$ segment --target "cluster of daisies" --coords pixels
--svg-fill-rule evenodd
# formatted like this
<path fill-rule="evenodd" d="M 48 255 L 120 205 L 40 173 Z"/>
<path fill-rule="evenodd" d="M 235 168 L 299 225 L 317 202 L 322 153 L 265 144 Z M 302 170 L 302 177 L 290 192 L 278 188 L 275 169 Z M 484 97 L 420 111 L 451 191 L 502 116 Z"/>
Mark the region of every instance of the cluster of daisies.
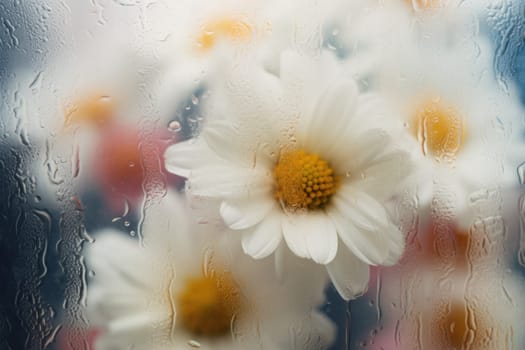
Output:
<path fill-rule="evenodd" d="M 90 70 L 69 72 L 64 81 L 42 81 L 41 98 L 58 100 L 60 121 L 48 125 L 54 150 L 73 153 L 73 174 L 85 199 L 99 188 L 104 210 L 122 215 L 88 232 L 96 240 L 83 251 L 91 275 L 87 282 L 87 317 L 96 334 L 92 340 L 93 349 L 330 349 L 343 325 L 334 323 L 323 311 L 327 289 L 334 288 L 344 301 L 356 299 L 371 289 L 385 290 L 385 301 L 404 295 L 402 304 L 384 311 L 383 331 L 375 341 L 385 349 L 466 349 L 504 349 L 518 333 L 510 313 L 519 301 L 510 297 L 516 288 L 507 287 L 509 264 L 504 259 L 503 189 L 512 189 L 519 160 L 507 147 L 520 131 L 521 110 L 513 86 L 497 80 L 493 67 L 494 47 L 482 33 L 485 4 L 474 1 L 417 0 L 246 1 L 155 1 L 147 5 L 110 3 L 97 9 L 97 23 L 112 23 L 114 32 L 106 26 L 86 29 L 99 47 L 96 52 L 74 48 L 75 57 L 89 57 Z M 43 173 L 57 186 L 63 183 L 54 161 L 46 156 Z M 132 215 L 140 217 L 135 231 L 127 230 Z M 493 306 L 490 300 L 501 297 L 508 305 Z M 35 96 L 33 83 L 26 93 Z M 37 115 L 49 113 L 40 106 Z"/>

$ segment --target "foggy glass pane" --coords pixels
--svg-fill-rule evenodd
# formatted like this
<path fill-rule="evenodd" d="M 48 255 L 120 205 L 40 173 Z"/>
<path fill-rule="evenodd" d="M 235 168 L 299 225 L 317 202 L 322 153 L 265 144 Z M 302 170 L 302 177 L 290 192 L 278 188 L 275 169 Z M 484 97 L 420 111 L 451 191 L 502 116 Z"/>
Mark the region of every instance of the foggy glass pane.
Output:
<path fill-rule="evenodd" d="M 525 348 L 522 322 L 525 252 L 525 124 L 524 4 L 517 0 L 331 0 L 325 1 L 155 0 L 29 1 L 8 0 L 0 4 L 0 196 L 0 349 L 166 349 L 429 350 L 454 349 L 496 350 Z"/>

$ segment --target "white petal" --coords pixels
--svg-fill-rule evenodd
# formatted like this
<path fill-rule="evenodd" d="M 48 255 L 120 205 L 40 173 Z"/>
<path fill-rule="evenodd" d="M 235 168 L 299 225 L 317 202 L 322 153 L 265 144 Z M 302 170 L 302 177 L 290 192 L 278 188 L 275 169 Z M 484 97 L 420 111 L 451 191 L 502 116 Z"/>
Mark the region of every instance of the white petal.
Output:
<path fill-rule="evenodd" d="M 108 286 L 109 283 L 102 284 L 97 282 L 90 285 L 88 292 L 88 316 L 93 325 L 101 325 L 105 324 L 110 320 L 118 318 L 135 313 L 143 311 L 144 305 L 142 301 L 144 297 L 148 293 L 138 292 L 121 284 L 115 284 Z"/>
<path fill-rule="evenodd" d="M 232 114 L 230 117 L 241 116 L 236 121 L 241 123 L 252 132 L 254 128 L 267 125 L 271 118 L 279 108 L 283 93 L 282 81 L 274 75 L 267 72 L 260 65 L 247 62 L 247 64 L 238 64 L 235 69 L 227 70 L 228 76 L 225 76 L 223 81 L 227 82 L 227 87 L 221 91 L 225 91 L 224 97 L 232 109 L 228 112 Z M 271 134 L 261 133 L 261 141 L 266 141 L 265 136 L 271 136 L 272 140 L 275 135 Z"/>
<path fill-rule="evenodd" d="M 85 254 L 88 266 L 96 273 L 96 280 L 111 285 L 118 283 L 123 283 L 129 288 L 147 289 L 151 280 L 146 272 L 148 259 L 144 249 L 139 246 L 138 241 L 126 237 L 125 233 L 114 230 L 105 230 L 98 233 L 95 241 L 92 246 L 88 248 Z"/>
<path fill-rule="evenodd" d="M 87 265 L 94 271 L 95 275 L 88 291 L 88 313 L 91 321 L 95 324 L 105 324 L 111 319 L 129 316 L 140 311 L 144 304 L 145 298 L 158 283 L 156 274 L 151 274 L 151 255 L 144 249 L 140 247 L 137 240 L 132 239 L 124 233 L 111 230 L 103 230 L 96 235 L 96 240 L 93 245 L 87 248 L 85 253 Z"/>
<path fill-rule="evenodd" d="M 212 151 L 220 157 L 228 161 L 238 164 L 242 164 L 246 165 L 247 156 L 245 144 L 246 144 L 241 137 L 240 133 L 232 126 L 232 122 L 228 120 L 227 121 L 221 120 L 223 121 L 216 121 L 207 125 L 202 134 L 202 136 Z"/>
<path fill-rule="evenodd" d="M 383 238 L 383 231 L 367 231 L 363 229 L 359 229 L 334 206 L 328 213 L 334 222 L 339 236 L 345 245 L 360 259 L 366 263 L 372 265 L 381 265 L 388 257 L 388 240 Z"/>
<path fill-rule="evenodd" d="M 243 233 L 242 242 L 242 246 L 245 253 L 251 256 L 255 259 L 261 259 L 266 257 L 274 252 L 282 241 L 282 235 L 281 214 L 275 210 L 274 212 L 269 214 L 255 229 L 253 232 L 247 232 Z"/>
<path fill-rule="evenodd" d="M 280 78 L 287 83 L 294 84 L 298 82 L 311 81 L 317 76 L 319 70 L 319 66 L 315 64 L 315 62 L 307 57 L 291 49 L 290 50 L 286 50 L 281 54 L 280 61 Z"/>
<path fill-rule="evenodd" d="M 275 272 L 277 279 L 282 284 L 284 280 L 286 275 L 286 262 L 287 254 L 290 252 L 286 249 L 285 245 L 280 245 L 276 248 L 274 256 L 274 264 Z M 281 221 L 281 232 L 283 232 L 282 225 L 282 218 Z"/>
<path fill-rule="evenodd" d="M 275 201 L 268 196 L 259 196 L 261 197 L 250 198 L 246 198 L 235 200 L 229 200 L 221 202 L 220 213 L 227 226 L 234 230 L 242 230 L 253 226 L 259 223 L 270 211 L 275 206 Z"/>
<path fill-rule="evenodd" d="M 125 317 L 111 321 L 108 325 L 108 331 L 112 333 L 116 333 L 127 332 L 125 333 L 148 330 L 153 327 L 153 325 L 162 321 L 163 321 L 170 316 L 166 313 L 157 313 L 145 311 L 131 316 Z"/>
<path fill-rule="evenodd" d="M 191 176 L 187 184 L 188 190 L 194 195 L 199 196 L 221 198 L 232 198 L 255 197 L 261 195 L 270 193 L 273 186 L 273 180 L 269 173 L 256 169 L 247 168 L 232 166 L 210 166 L 200 168 L 191 172 Z"/>
<path fill-rule="evenodd" d="M 302 217 L 300 218 L 295 218 L 291 216 L 284 216 L 282 222 L 282 228 L 284 237 L 287 244 L 291 251 L 296 255 L 302 258 L 311 258 L 308 250 L 304 233 L 302 229 L 304 225 L 301 221 Z"/>
<path fill-rule="evenodd" d="M 353 167 L 347 171 L 351 171 L 357 169 L 364 169 L 371 162 L 379 156 L 384 153 L 388 146 L 391 146 L 391 138 L 386 131 L 379 129 L 371 129 L 358 136 L 352 143 L 354 151 L 348 156 L 352 161 Z"/>
<path fill-rule="evenodd" d="M 98 336 L 95 342 L 96 349 L 148 349 L 155 348 L 156 344 L 153 344 L 153 339 L 159 339 L 168 335 L 169 328 L 157 326 L 159 325 L 170 325 L 173 319 L 170 314 L 157 311 L 159 312 L 143 312 L 114 320 L 108 324 L 105 332 Z"/>
<path fill-rule="evenodd" d="M 377 176 L 388 177 L 397 181 L 401 180 L 412 170 L 412 163 L 410 155 L 406 152 L 401 150 L 392 150 L 392 151 L 382 154 L 366 164 L 363 164 L 363 176 Z"/>
<path fill-rule="evenodd" d="M 356 119 L 363 121 L 362 123 L 356 124 L 357 128 L 353 132 L 361 133 L 368 129 L 374 129 L 376 128 L 388 130 L 393 130 L 397 129 L 398 125 L 401 124 L 398 119 L 391 117 L 392 111 L 392 107 L 385 103 L 385 99 L 380 94 L 368 92 L 359 95 L 357 104 L 356 115 Z"/>
<path fill-rule="evenodd" d="M 368 287 L 369 277 L 369 266 L 360 260 L 345 247 L 340 247 L 338 254 L 332 262 L 326 266 L 327 270 L 332 282 L 343 299 L 349 300 L 359 296 L 365 293 Z"/>
<path fill-rule="evenodd" d="M 144 244 L 150 249 L 159 249 L 159 251 L 163 251 L 174 246 L 179 247 L 183 247 L 187 245 L 188 237 L 191 236 L 189 210 L 184 196 L 174 190 L 168 190 L 167 194 L 163 197 L 159 203 L 152 204 L 151 210 L 144 218 L 142 223 Z"/>
<path fill-rule="evenodd" d="M 185 177 L 187 178 L 190 174 L 191 170 L 201 164 L 207 164 L 211 157 L 207 152 L 209 152 L 206 145 L 197 140 L 191 139 L 186 141 L 175 144 L 167 148 L 164 155 L 165 161 L 165 166 L 167 171 L 174 174 Z"/>
<path fill-rule="evenodd" d="M 326 349 L 330 347 L 333 343 L 335 339 L 336 335 L 336 327 L 334 323 L 327 316 L 322 313 L 318 311 L 312 311 L 311 327 L 313 327 L 315 331 L 316 335 L 316 343 L 311 345 L 311 341 L 307 345 L 307 349 Z"/>
<path fill-rule="evenodd" d="M 354 81 L 348 80 L 343 80 L 327 89 L 319 99 L 307 125 L 306 137 L 309 143 L 314 143 L 311 147 L 321 154 L 329 154 L 332 149 L 337 146 L 338 141 L 342 138 L 351 120 L 355 108 L 358 90 Z"/>
<path fill-rule="evenodd" d="M 323 212 L 308 226 L 308 230 L 306 231 L 307 247 L 313 260 L 320 264 L 328 264 L 335 258 L 338 246 L 338 238 L 335 226 L 329 218 Z"/>
<path fill-rule="evenodd" d="M 304 258 L 310 258 L 320 264 L 326 264 L 333 260 L 337 251 L 338 240 L 336 231 L 334 226 L 324 213 L 309 213 L 301 215 L 290 215 L 283 220 L 283 231 L 286 242 L 292 251 L 297 255 Z"/>
<path fill-rule="evenodd" d="M 403 254 L 405 249 L 405 237 L 403 233 L 394 225 L 390 225 L 388 232 L 387 237 L 389 241 L 389 254 L 387 259 L 382 264 L 386 266 L 391 266 L 397 264 L 397 263 Z"/>
<path fill-rule="evenodd" d="M 383 155 L 376 159 L 364 169 L 350 178 L 354 187 L 370 194 L 376 198 L 383 200 L 391 198 L 395 193 L 408 179 L 412 171 L 412 164 L 407 153 L 400 151 L 395 151 Z"/>
<path fill-rule="evenodd" d="M 358 190 L 347 184 L 342 184 L 339 189 L 336 196 L 335 195 L 332 201 L 334 206 L 357 227 L 367 230 L 377 230 L 388 226 L 390 222 L 386 209 L 376 200 L 364 192 Z"/>
<path fill-rule="evenodd" d="M 491 161 L 488 157 L 475 153 L 475 151 L 469 149 L 462 152 L 462 156 L 456 160 L 455 164 L 458 174 L 464 182 L 466 188 L 472 191 L 488 186 L 488 183 L 492 180 L 496 178 L 496 174 L 499 169 L 496 170 L 490 165 Z M 487 169 L 484 171 L 480 171 L 480 169 Z M 467 154 L 466 151 L 470 151 Z"/>

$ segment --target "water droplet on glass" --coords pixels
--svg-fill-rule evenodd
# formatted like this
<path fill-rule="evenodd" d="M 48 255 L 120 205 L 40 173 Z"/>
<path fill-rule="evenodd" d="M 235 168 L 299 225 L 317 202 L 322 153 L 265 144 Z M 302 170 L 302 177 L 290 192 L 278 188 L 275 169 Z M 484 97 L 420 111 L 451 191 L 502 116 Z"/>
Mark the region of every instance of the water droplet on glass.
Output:
<path fill-rule="evenodd" d="M 517 169 L 519 181 L 521 185 L 524 185 L 525 183 L 525 162 L 521 164 L 520 164 Z"/>
<path fill-rule="evenodd" d="M 195 348 L 200 348 L 201 346 L 201 344 L 195 340 L 189 340 L 188 343 L 189 346 Z"/>
<path fill-rule="evenodd" d="M 106 103 L 110 103 L 111 101 L 111 97 L 106 95 L 103 95 L 98 98 L 99 101 Z"/>
<path fill-rule="evenodd" d="M 191 100 L 194 105 L 197 105 L 199 102 L 199 100 L 197 96 L 193 95 L 192 94 Z"/>
<path fill-rule="evenodd" d="M 80 211 L 84 211 L 84 208 L 80 200 L 81 199 L 76 196 L 72 196 L 71 199 L 75 206 L 76 210 Z"/>
<path fill-rule="evenodd" d="M 180 123 L 181 122 L 175 121 L 171 121 L 168 125 L 168 130 L 172 132 L 178 132 L 180 131 L 182 127 Z"/>
<path fill-rule="evenodd" d="M 337 47 L 332 44 L 333 43 L 328 43 L 327 45 L 328 49 L 332 50 L 333 51 L 337 50 Z"/>
<path fill-rule="evenodd" d="M 135 165 L 135 163 L 133 162 L 129 162 L 129 167 L 134 167 Z"/>
<path fill-rule="evenodd" d="M 32 82 L 29 84 L 29 88 L 33 90 L 34 91 L 40 90 L 42 84 L 43 78 L 44 73 L 41 71 L 37 73 Z"/>
<path fill-rule="evenodd" d="M 125 227 L 129 227 L 130 226 L 130 222 L 128 221 L 124 221 L 124 225 Z"/>
<path fill-rule="evenodd" d="M 132 230 L 129 232 L 130 236 L 135 237 L 136 235 L 136 231 Z"/>

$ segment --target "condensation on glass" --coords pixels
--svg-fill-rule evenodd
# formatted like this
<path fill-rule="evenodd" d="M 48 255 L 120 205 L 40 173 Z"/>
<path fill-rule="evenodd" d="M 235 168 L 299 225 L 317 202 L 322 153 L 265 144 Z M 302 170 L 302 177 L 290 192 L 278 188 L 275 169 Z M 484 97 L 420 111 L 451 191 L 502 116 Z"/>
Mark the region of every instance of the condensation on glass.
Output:
<path fill-rule="evenodd" d="M 115 0 L 26 2 L 13 0 L 0 4 L 0 150 L 1 188 L 0 245 L 0 349 L 224 349 L 248 348 L 271 349 L 522 349 L 525 343 L 521 322 L 525 249 L 524 151 L 523 6 L 519 1 L 360 1 L 180 1 Z M 233 223 L 224 218 L 238 216 L 220 202 L 224 192 L 238 200 L 247 191 L 252 197 L 237 207 L 239 213 L 256 208 L 259 188 L 269 188 L 269 200 L 284 217 L 328 213 L 345 181 L 366 180 L 368 173 L 343 172 L 340 165 L 302 146 L 306 134 L 334 154 L 341 155 L 324 136 L 345 125 L 312 122 L 317 130 L 300 129 L 306 111 L 374 115 L 376 106 L 380 111 L 372 129 L 389 129 L 393 141 L 414 163 L 396 194 L 384 199 L 371 215 L 388 215 L 388 222 L 404 235 L 401 258 L 379 266 L 382 239 L 365 235 L 362 242 L 380 247 L 363 251 L 363 261 L 371 260 L 367 287 L 354 293 L 338 285 L 334 274 L 361 275 L 348 264 L 332 270 L 310 256 L 297 257 L 299 249 L 286 234 L 267 257 L 254 260 L 253 240 L 244 239 L 256 214 Z M 243 160 L 246 169 L 264 170 L 270 186 L 246 175 L 249 186 L 228 183 L 228 175 L 242 176 L 224 165 Z M 185 142 L 194 152 L 180 161 L 197 168 L 184 172 L 170 161 L 170 146 Z M 370 133 L 370 149 L 354 149 L 356 163 L 387 142 L 383 134 Z M 362 247 L 336 236 L 338 254 L 344 248 L 351 255 Z M 370 181 L 367 188 L 378 198 L 392 185 Z M 403 159 L 392 156 L 386 168 L 396 177 Z M 346 110 L 331 105 L 341 93 Z M 351 90 L 365 98 L 349 104 Z M 220 155 L 214 161 L 201 154 L 210 150 Z M 316 174 L 296 180 L 295 173 L 311 171 Z M 366 226 L 368 213 L 353 213 Z M 198 159 L 215 166 L 201 170 Z M 287 118 L 283 128 L 274 133 L 274 126 Z M 340 136 L 352 149 L 352 137 Z M 365 127 L 358 121 L 351 132 Z M 353 84 L 338 84 L 342 77 Z"/>

